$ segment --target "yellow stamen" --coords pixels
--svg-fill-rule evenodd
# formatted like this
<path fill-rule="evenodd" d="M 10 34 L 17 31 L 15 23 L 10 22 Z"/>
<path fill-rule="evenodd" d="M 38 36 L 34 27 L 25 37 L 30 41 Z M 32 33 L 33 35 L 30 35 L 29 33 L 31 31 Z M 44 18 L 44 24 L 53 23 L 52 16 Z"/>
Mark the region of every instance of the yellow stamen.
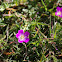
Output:
<path fill-rule="evenodd" d="M 24 35 L 21 35 L 20 38 L 22 40 L 25 38 Z"/>
<path fill-rule="evenodd" d="M 61 14 L 60 10 L 58 13 L 57 11 L 57 15 L 61 15 Z"/>

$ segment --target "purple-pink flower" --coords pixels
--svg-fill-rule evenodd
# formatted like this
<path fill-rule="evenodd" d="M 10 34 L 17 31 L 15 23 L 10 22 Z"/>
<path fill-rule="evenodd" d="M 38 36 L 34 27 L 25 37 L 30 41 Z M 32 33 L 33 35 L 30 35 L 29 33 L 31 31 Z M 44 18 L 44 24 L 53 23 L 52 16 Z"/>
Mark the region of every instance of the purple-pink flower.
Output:
<path fill-rule="evenodd" d="M 56 16 L 62 17 L 62 6 L 61 8 L 59 7 L 56 8 L 57 10 L 55 13 Z"/>
<path fill-rule="evenodd" d="M 18 42 L 21 43 L 25 42 L 26 44 L 29 40 L 28 35 L 29 37 L 29 32 L 27 31 L 26 30 L 25 34 L 23 30 L 18 30 L 18 34 L 17 32 L 16 37 L 18 38 Z"/>

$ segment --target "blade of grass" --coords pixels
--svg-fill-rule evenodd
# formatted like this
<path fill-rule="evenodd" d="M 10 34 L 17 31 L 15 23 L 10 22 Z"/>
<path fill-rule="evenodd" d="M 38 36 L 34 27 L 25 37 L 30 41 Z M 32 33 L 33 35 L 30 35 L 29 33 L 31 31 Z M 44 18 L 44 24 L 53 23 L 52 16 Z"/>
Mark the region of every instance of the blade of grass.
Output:
<path fill-rule="evenodd" d="M 45 39 L 47 37 L 41 32 L 38 24 L 37 25 L 37 26 L 39 30 L 38 30 Z"/>
<path fill-rule="evenodd" d="M 47 8 L 44 2 L 42 1 L 44 0 L 41 0 L 41 1 L 44 6 L 46 11 L 47 11 Z"/>
<path fill-rule="evenodd" d="M 50 36 L 51 34 L 51 13 L 50 15 Z"/>
<path fill-rule="evenodd" d="M 54 33 L 55 34 L 55 19 L 54 17 L 54 24 L 53 35 Z M 54 35 L 54 37 L 55 39 L 55 35 Z"/>

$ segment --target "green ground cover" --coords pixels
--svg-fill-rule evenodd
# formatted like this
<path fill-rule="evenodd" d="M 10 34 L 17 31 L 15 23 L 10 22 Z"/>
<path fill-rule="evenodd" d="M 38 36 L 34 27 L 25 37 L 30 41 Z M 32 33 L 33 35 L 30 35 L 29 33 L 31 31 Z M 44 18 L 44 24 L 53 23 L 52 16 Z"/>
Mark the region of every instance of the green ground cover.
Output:
<path fill-rule="evenodd" d="M 56 16 L 55 13 L 57 10 L 56 8 L 59 6 L 61 9 L 62 7 L 62 1 L 60 0 L 0 0 L 0 62 L 62 62 L 62 17 Z M 19 30 L 23 30 L 25 33 L 26 31 L 29 32 L 29 36 L 27 33 L 27 35 L 23 35 L 22 37 L 19 37 L 23 39 L 26 38 L 23 36 L 27 36 L 29 40 L 27 43 L 25 42 L 20 43 L 18 42 L 19 38 L 17 40 L 16 34 L 17 34 Z M 62 12 L 60 13 L 57 14 L 61 14 Z M 20 41 L 22 41 L 21 39 Z"/>

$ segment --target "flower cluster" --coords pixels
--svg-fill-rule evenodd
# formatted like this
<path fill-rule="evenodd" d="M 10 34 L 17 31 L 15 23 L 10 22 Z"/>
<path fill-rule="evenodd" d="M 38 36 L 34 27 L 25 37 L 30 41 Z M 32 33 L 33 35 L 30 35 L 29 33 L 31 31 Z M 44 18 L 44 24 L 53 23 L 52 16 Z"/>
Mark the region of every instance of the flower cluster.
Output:
<path fill-rule="evenodd" d="M 21 43 L 25 42 L 26 44 L 29 40 L 28 35 L 29 37 L 29 32 L 27 31 L 26 30 L 25 34 L 23 30 L 18 30 L 18 34 L 17 32 L 16 37 L 18 38 L 18 42 Z"/>
<path fill-rule="evenodd" d="M 56 16 L 62 17 L 62 6 L 61 8 L 59 7 L 56 8 L 57 10 L 55 13 Z"/>
<path fill-rule="evenodd" d="M 18 42 L 21 43 L 25 42 L 26 44 L 29 40 L 28 35 L 29 37 L 29 32 L 27 31 L 26 30 L 25 34 L 23 30 L 18 30 L 18 34 L 17 32 L 16 37 L 18 38 Z M 56 16 L 62 17 L 62 6 L 61 8 L 59 7 L 56 8 L 57 10 L 55 13 Z M 39 12 L 36 13 L 39 14 Z"/>

